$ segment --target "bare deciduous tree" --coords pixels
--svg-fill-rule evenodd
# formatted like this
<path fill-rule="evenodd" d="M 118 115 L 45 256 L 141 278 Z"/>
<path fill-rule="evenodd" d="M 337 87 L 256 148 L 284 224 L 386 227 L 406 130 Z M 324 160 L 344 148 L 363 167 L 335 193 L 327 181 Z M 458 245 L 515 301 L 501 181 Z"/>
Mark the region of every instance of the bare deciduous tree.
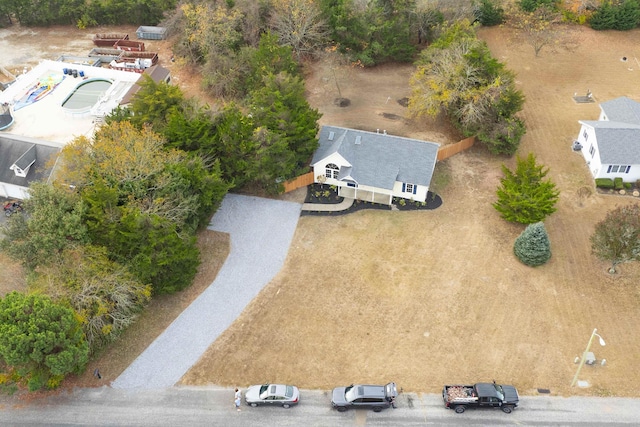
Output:
<path fill-rule="evenodd" d="M 616 266 L 621 263 L 638 260 L 640 259 L 640 205 L 636 204 L 619 206 L 608 212 L 604 220 L 596 224 L 595 230 L 591 238 L 592 252 L 597 258 L 611 263 L 610 273 L 616 273 Z"/>
<path fill-rule="evenodd" d="M 137 315 L 150 299 L 151 287 L 137 281 L 125 267 L 109 260 L 106 254 L 106 249 L 89 246 L 83 246 L 73 249 L 66 250 L 64 255 L 55 263 L 37 268 L 36 274 L 31 276 L 30 284 L 33 288 L 45 293 L 55 300 L 68 302 L 74 310 L 83 327 L 87 341 L 93 350 L 114 338 L 135 320 Z"/>
<path fill-rule="evenodd" d="M 291 47 L 295 55 L 299 58 L 308 55 L 312 55 L 319 51 L 326 42 L 329 34 L 325 23 L 321 16 L 321 12 L 315 0 L 274 0 L 270 23 L 272 29 L 278 36 L 280 42 Z"/>
<path fill-rule="evenodd" d="M 511 5 L 506 14 L 507 20 L 507 24 L 515 29 L 516 37 L 519 41 L 523 42 L 531 46 L 534 50 L 536 58 L 544 48 L 554 49 L 558 47 L 568 46 L 571 42 L 569 35 L 563 28 L 561 15 L 546 5 L 542 5 L 532 12 L 526 12 L 522 10 L 516 5 Z"/>

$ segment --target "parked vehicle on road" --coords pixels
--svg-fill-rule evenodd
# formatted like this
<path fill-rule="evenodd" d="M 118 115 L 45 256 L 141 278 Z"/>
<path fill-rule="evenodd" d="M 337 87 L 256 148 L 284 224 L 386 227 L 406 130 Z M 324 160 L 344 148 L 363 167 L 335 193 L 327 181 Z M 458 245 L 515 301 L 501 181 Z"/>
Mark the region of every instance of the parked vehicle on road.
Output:
<path fill-rule="evenodd" d="M 468 408 L 501 408 L 503 412 L 510 413 L 518 406 L 519 400 L 518 392 L 515 387 L 508 385 L 499 385 L 494 382 L 492 383 L 478 383 L 474 385 L 445 385 L 442 393 L 444 402 L 446 408 L 455 410 L 456 413 L 462 413 Z"/>
<path fill-rule="evenodd" d="M 352 385 L 345 387 L 338 387 L 333 390 L 331 403 L 339 412 L 343 412 L 350 408 L 358 408 L 371 409 L 375 412 L 379 412 L 384 409 L 394 405 L 394 401 L 398 394 L 396 384 L 392 382 L 385 385 Z"/>
<path fill-rule="evenodd" d="M 245 393 L 245 401 L 247 405 L 254 407 L 261 405 L 267 405 L 280 406 L 287 408 L 298 404 L 300 395 L 299 394 L 299 390 L 296 386 L 276 384 L 263 384 L 261 385 L 253 385 L 248 388 Z"/>

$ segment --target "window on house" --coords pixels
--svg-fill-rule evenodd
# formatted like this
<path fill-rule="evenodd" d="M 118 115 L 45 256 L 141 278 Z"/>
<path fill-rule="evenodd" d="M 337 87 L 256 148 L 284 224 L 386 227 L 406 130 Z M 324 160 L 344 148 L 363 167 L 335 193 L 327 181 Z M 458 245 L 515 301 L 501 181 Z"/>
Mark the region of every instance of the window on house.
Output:
<path fill-rule="evenodd" d="M 589 154 L 590 152 L 592 159 L 595 153 L 595 149 L 592 143 L 589 150 Z"/>
<path fill-rule="evenodd" d="M 402 191 L 406 193 L 416 194 L 417 186 L 413 184 L 409 183 L 403 183 L 403 187 Z"/>
<path fill-rule="evenodd" d="M 609 165 L 607 169 L 607 173 L 628 173 L 630 169 L 631 165 Z"/>
<path fill-rule="evenodd" d="M 585 142 L 588 140 L 588 134 L 586 130 L 583 133 L 584 138 Z"/>
<path fill-rule="evenodd" d="M 336 179 L 338 178 L 339 168 L 338 166 L 332 163 L 331 164 L 327 164 L 325 168 L 325 176 L 328 178 L 332 178 Z"/>

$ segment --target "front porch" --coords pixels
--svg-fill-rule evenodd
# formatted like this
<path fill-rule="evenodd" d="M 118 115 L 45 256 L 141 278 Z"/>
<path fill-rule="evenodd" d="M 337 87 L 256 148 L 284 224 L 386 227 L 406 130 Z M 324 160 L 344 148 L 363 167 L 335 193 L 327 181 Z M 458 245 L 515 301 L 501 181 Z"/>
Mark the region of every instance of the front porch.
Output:
<path fill-rule="evenodd" d="M 377 192 L 360 189 L 352 187 L 338 186 L 338 195 L 342 197 L 347 198 L 369 202 L 381 204 L 386 205 L 391 205 L 393 197 L 392 194 L 388 194 Z"/>

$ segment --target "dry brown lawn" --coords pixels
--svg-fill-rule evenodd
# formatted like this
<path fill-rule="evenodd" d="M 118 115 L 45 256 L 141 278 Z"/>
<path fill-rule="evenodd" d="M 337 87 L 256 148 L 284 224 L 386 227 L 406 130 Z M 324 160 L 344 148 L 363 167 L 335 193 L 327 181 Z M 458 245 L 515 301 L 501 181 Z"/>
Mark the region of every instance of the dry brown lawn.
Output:
<path fill-rule="evenodd" d="M 557 212 L 546 221 L 554 255 L 548 264 L 534 269 L 520 264 L 512 254 L 513 241 L 524 227 L 505 223 L 492 207 L 503 161 L 512 168 L 516 159 L 496 159 L 477 146 L 438 165 L 435 180 L 445 204 L 439 209 L 426 212 L 393 212 L 367 211 L 339 217 L 301 217 L 285 267 L 181 381 L 185 384 L 245 385 L 267 381 L 291 382 L 305 388 L 330 388 L 344 383 L 395 381 L 407 391 L 439 392 L 443 384 L 494 379 L 516 385 L 525 394 L 535 394 L 538 388 L 548 388 L 555 395 L 577 394 L 639 396 L 637 365 L 640 338 L 637 281 L 640 265 L 625 264 L 617 276 L 607 275 L 605 266 L 590 254 L 589 238 L 594 226 L 614 205 L 633 202 L 627 198 L 596 195 L 582 156 L 571 151 L 571 143 L 579 131 L 578 119 L 598 119 L 598 104 L 580 105 L 573 103 L 573 93 L 591 90 L 598 102 L 624 95 L 635 97 L 640 79 L 640 65 L 620 62 L 621 56 L 640 56 L 637 40 L 640 32 L 599 33 L 579 28 L 580 44 L 574 52 L 547 52 L 536 58 L 531 48 L 510 44 L 503 28 L 483 29 L 480 33 L 496 57 L 514 71 L 527 100 L 523 114 L 528 129 L 519 154 L 535 153 L 539 162 L 550 168 L 550 176 L 562 191 Z M 331 71 L 315 65 L 308 81 L 310 102 L 323 113 L 322 123 L 375 130 L 446 143 L 455 139 L 441 123 L 385 119 L 382 114 L 405 115 L 405 110 L 394 101 L 408 95 L 411 66 L 385 66 L 370 70 L 348 69 L 341 84 L 342 96 L 351 99 L 352 105 L 343 109 L 332 104 L 337 94 Z M 585 367 L 580 377 L 592 383 L 591 389 L 569 389 L 576 367 L 572 360 L 582 352 L 594 327 L 607 340 L 607 347 L 592 346 L 597 358 L 607 358 L 607 367 Z"/>
<path fill-rule="evenodd" d="M 638 30 L 622 33 L 577 29 L 580 44 L 574 51 L 544 52 L 536 59 L 531 48 L 510 43 L 503 28 L 481 29 L 480 34 L 497 58 L 515 72 L 527 100 L 523 114 L 528 129 L 519 154 L 534 153 L 561 190 L 558 211 L 545 222 L 554 254 L 549 264 L 533 269 L 520 264 L 512 254 L 513 241 L 524 227 L 504 222 L 492 207 L 503 161 L 512 168 L 516 159 L 494 158 L 479 145 L 436 166 L 435 188 L 445 202 L 438 210 L 414 212 L 362 211 L 345 216 L 301 218 L 284 268 L 185 376 L 182 384 L 243 386 L 268 381 L 296 383 L 299 387 L 327 389 L 344 383 L 396 381 L 406 391 L 439 392 L 444 383 L 492 380 L 515 384 L 523 394 L 535 394 L 537 388 L 549 388 L 553 394 L 640 396 L 637 362 L 640 358 L 639 264 L 625 264 L 614 277 L 606 273 L 606 266 L 590 255 L 589 236 L 608 210 L 633 198 L 597 195 L 581 155 L 571 152 L 571 142 L 579 130 L 578 119 L 598 119 L 598 104 L 574 104 L 572 95 L 590 90 L 598 102 L 624 95 L 639 100 L 640 64 L 619 61 L 621 57 L 639 57 Z M 345 68 L 336 71 L 342 95 L 353 102 L 344 109 L 332 105 L 337 93 L 332 71 L 318 63 L 308 69 L 309 102 L 323 113 L 321 123 L 366 129 L 450 144 L 458 138 L 442 120 L 403 120 L 406 110 L 395 101 L 409 95 L 408 80 L 413 67 L 389 65 L 368 70 Z M 196 284 L 184 294 L 155 301 L 134 327 L 89 367 L 87 375 L 70 381 L 70 385 L 97 385 L 90 372 L 99 366 L 106 382 L 116 377 L 215 276 L 229 249 L 223 235 L 204 233 L 210 243 L 202 242 L 204 263 Z M 607 358 L 607 366 L 584 367 L 581 377 L 593 385 L 587 389 L 569 388 L 575 369 L 574 358 L 583 351 L 593 327 L 607 340 L 606 348 L 593 344 L 597 358 Z M 190 92 L 195 94 L 198 85 L 175 64 L 166 64 Z M 301 192 L 286 197 L 299 201 Z"/>

